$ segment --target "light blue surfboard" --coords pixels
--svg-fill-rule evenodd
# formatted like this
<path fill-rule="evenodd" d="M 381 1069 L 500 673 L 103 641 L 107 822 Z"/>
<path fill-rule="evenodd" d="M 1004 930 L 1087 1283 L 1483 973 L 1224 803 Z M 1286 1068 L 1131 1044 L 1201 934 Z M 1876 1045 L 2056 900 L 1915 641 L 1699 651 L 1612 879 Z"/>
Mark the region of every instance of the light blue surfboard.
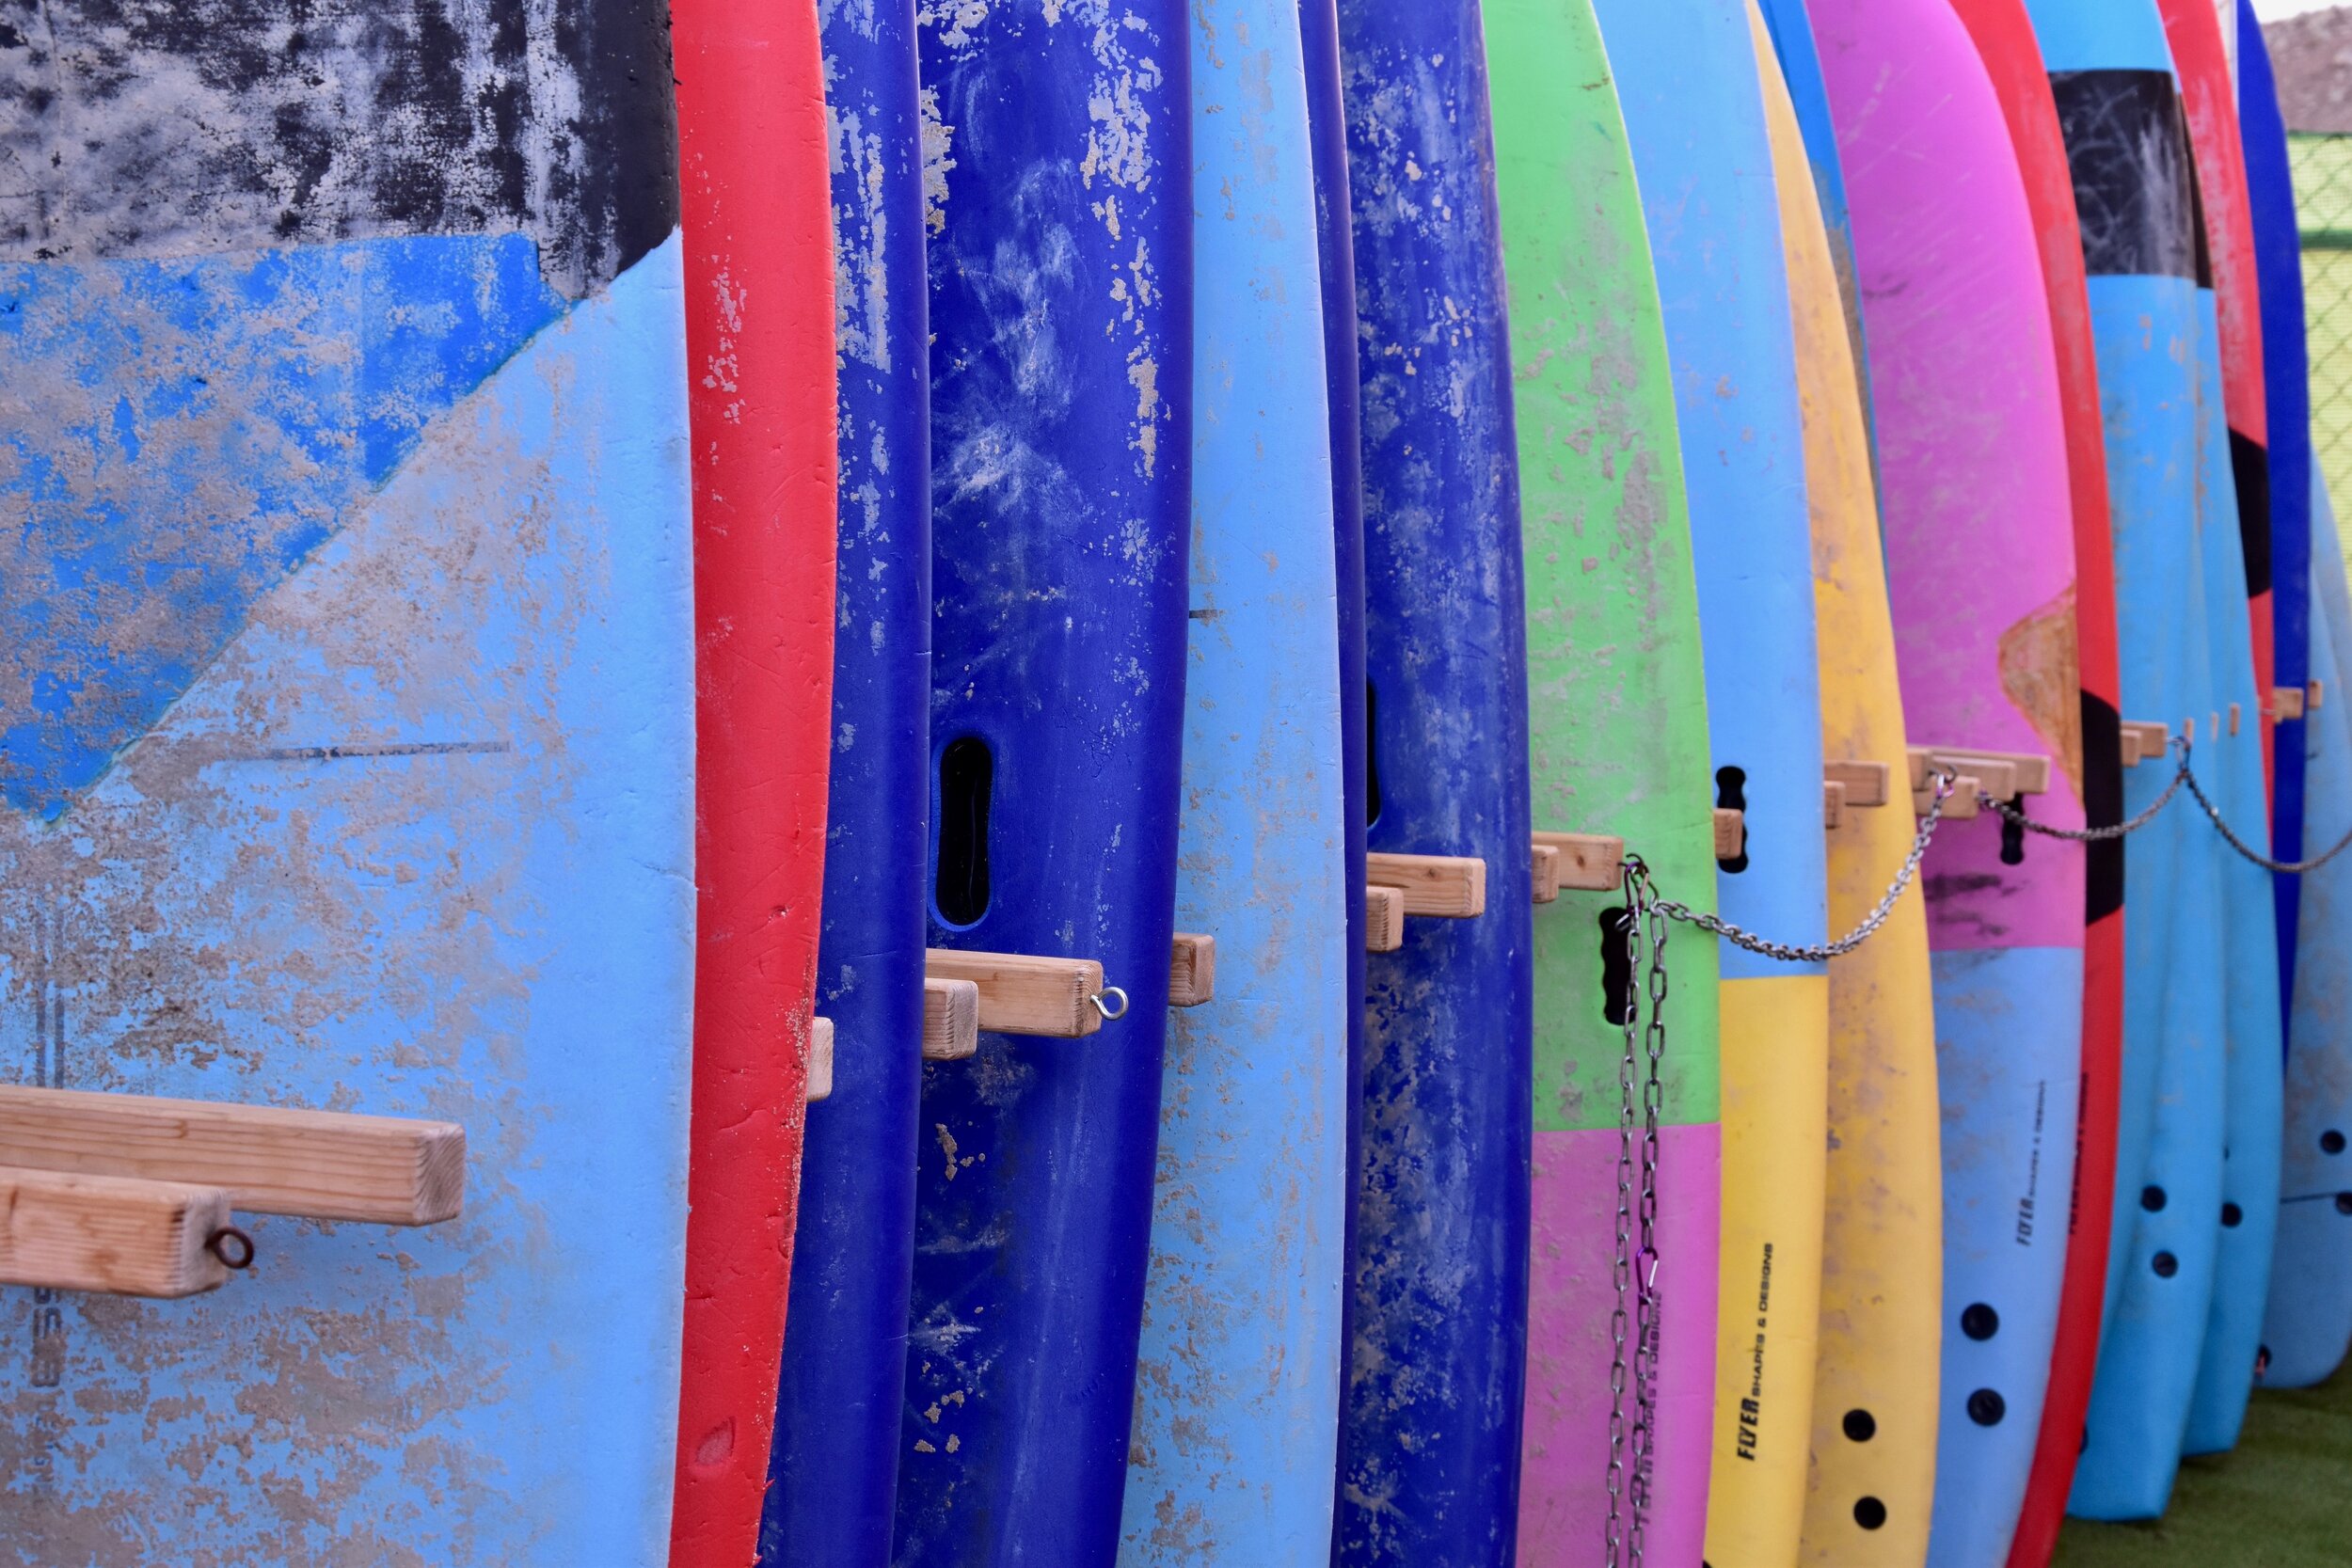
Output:
<path fill-rule="evenodd" d="M 2092 6 L 2034 0 L 2029 4 L 2065 131 L 2081 220 L 2106 436 L 2123 718 L 2168 722 L 2176 736 L 2193 714 L 2205 736 L 2215 708 L 2201 533 L 2200 487 L 2228 483 L 2226 454 L 2213 469 L 2199 427 L 2199 253 L 2185 131 L 2163 26 L 2151 0 L 2100 0 Z M 2106 1326 L 2070 1510 L 2096 1517 L 2136 1517 L 2161 1511 L 2177 1460 L 2211 1300 L 2218 1245 L 2227 1001 L 2222 990 L 2221 845 L 2192 809 L 2173 808 L 2126 841 L 2126 1003 Z M 2169 781 L 2170 764 L 2145 762 L 2126 773 L 2126 814 L 2142 811 Z"/>
<path fill-rule="evenodd" d="M 2283 1123 L 2281 1196 L 2264 1337 L 2267 1386 L 2307 1387 L 2328 1379 L 2341 1364 L 2352 1340 L 2352 1049 L 2342 1025 L 2352 1007 L 2352 855 L 2347 854 L 2303 877 Z M 2324 852 L 2352 830 L 2352 713 L 2347 713 L 2344 682 L 2352 663 L 2352 600 L 2324 476 L 2314 463 L 2311 480 L 2311 674 L 2322 684 L 2323 703 L 2306 718 L 2306 846 L 2311 853 Z"/>
<path fill-rule="evenodd" d="M 2222 975 L 2226 1027 L 2218 1137 L 2221 1155 L 2214 1286 L 2202 1334 L 2196 1345 L 2179 1348 L 2196 1366 L 2182 1447 L 2184 1453 L 2218 1452 L 2234 1447 L 2254 1375 L 2268 1286 L 2279 1196 L 2283 1048 L 2275 895 L 2270 872 L 2226 849 L 2217 857 L 2222 895 Z M 2200 287 L 2199 307 L 2201 561 L 2213 690 L 2194 752 L 2196 771 L 2225 819 L 2249 846 L 2267 847 L 2269 816 L 2261 713 L 2246 594 L 2247 576 L 2224 405 L 2217 306 L 2211 287 Z"/>
<path fill-rule="evenodd" d="M 1191 10 L 1194 232 L 1193 489 L 1190 657 L 1187 671 L 1176 927 L 1216 939 L 1213 999 L 1170 1012 L 1152 1242 L 1119 1561 L 1165 1568 L 1322 1562 L 1330 1551 L 1346 1188 L 1348 968 L 1334 531 L 1315 202 L 1296 0 L 1197 0 Z"/>
<path fill-rule="evenodd" d="M 0 1049 L 14 1082 L 449 1119 L 469 1135 L 465 1213 L 424 1230 L 250 1217 L 259 1261 L 215 1292 L 168 1303 L 20 1289 L 0 1291 L 0 1439 L 9 1450 L 7 1552 L 23 1562 L 661 1562 L 667 1557 L 679 1389 L 694 937 L 694 673 L 683 296 L 669 57 L 656 6 L 592 0 L 546 31 L 518 5 L 475 7 L 437 33 L 413 10 L 373 11 L 366 52 L 269 4 L 225 13 L 50 5 L 47 75 L 0 78 L 0 143 L 56 149 L 0 182 L 0 511 L 10 519 L 0 605 Z M 497 125 L 438 82 L 451 52 L 514 75 Z M 277 182 L 324 147 L 335 178 Z M 509 178 L 535 156 L 543 185 Z"/>

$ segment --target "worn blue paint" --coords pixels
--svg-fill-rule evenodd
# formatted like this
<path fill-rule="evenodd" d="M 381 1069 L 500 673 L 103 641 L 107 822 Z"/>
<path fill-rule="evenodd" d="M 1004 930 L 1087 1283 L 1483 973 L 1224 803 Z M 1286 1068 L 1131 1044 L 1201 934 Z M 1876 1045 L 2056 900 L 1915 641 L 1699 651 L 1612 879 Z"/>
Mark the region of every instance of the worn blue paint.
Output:
<path fill-rule="evenodd" d="M 839 554 L 824 901 L 816 1009 L 834 1024 L 834 1092 L 807 1112 L 787 1325 L 758 1556 L 765 1568 L 875 1568 L 888 1560 L 896 1506 L 914 1212 L 927 886 L 922 857 L 907 852 L 928 828 L 931 610 L 927 309 L 914 11 L 912 0 L 831 8 L 823 30 L 833 166 L 839 389 Z"/>
<path fill-rule="evenodd" d="M 58 390 L 20 405 L 9 450 L 45 453 L 59 487 L 42 528 L 20 534 L 12 575 L 63 573 L 87 538 L 132 565 L 133 586 L 184 567 L 222 609 L 216 643 L 99 781 L 69 793 L 53 772 L 0 816 L 0 1057 L 22 1081 L 455 1119 L 469 1134 L 465 1215 L 421 1231 L 248 1217 L 262 1261 L 215 1293 L 174 1303 L 0 1291 L 10 1547 L 44 1562 L 326 1561 L 339 1555 L 451 1563 L 659 1561 L 666 1555 L 678 1383 L 693 942 L 692 637 L 681 263 L 675 238 L 519 343 L 513 316 L 469 320 L 446 295 L 360 288 L 409 249 L 377 241 L 117 269 L 75 266 L 20 289 L 28 318 L 0 342 L 0 386 Z M 194 646 L 185 626 L 142 623 L 176 651 L 148 656 L 127 616 L 103 634 L 110 659 L 78 671 L 93 702 L 118 684 L 127 715 Z M 297 524 L 327 534 L 286 563 L 296 522 L 243 530 L 257 489 L 286 497 L 310 464 L 346 471 Z M 122 277 L 208 280 L 174 350 L 155 298 L 115 287 Z M 453 276 L 509 279 L 507 241 L 426 244 Z M 140 447 L 92 466 L 87 411 L 129 403 Z M 97 503 L 106 496 L 216 498 L 142 517 Z M 295 309 L 290 278 L 359 280 Z M 225 321 L 237 279 L 257 280 L 244 328 Z M 12 641 L 10 689 L 43 666 Z M 437 320 L 430 355 L 399 339 Z M 371 405 L 366 387 L 416 394 Z"/>
<path fill-rule="evenodd" d="M 1339 1387 L 1346 1180 L 1348 944 L 1332 485 L 1314 190 L 1296 0 L 1194 0 L 1191 67 L 1195 279 L 1192 598 L 1176 925 L 1217 939 L 1214 998 L 1173 1014 L 1164 1085 L 1152 1243 L 1120 1562 L 1169 1568 L 1321 1561 L 1328 1555 Z"/>
<path fill-rule="evenodd" d="M 1401 951 L 1372 957 L 1366 1006 L 1362 1166 L 1358 1178 L 1349 1379 L 1343 1408 L 1335 1563 L 1446 1568 L 1510 1564 L 1514 1551 L 1524 1368 L 1531 1130 L 1531 905 L 1511 894 L 1530 840 L 1524 614 L 1510 369 L 1481 24 L 1475 0 L 1342 0 L 1340 17 L 1354 220 L 1363 457 L 1369 734 L 1377 808 L 1369 834 L 1375 850 L 1482 856 L 1491 871 L 1486 912 L 1476 920 L 1408 920 Z"/>
<path fill-rule="evenodd" d="M 29 692 L 0 709 L 0 800 L 54 819 L 178 698 L 243 626 L 254 604 L 340 527 L 414 449 L 424 428 L 558 315 L 564 302 L 541 280 L 533 242 L 511 235 L 413 237 L 180 258 L 0 263 L 0 346 L 12 393 L 32 411 L 0 436 L 0 499 L 27 538 L 0 584 L 0 637 L 37 671 Z"/>
<path fill-rule="evenodd" d="M 1364 547 L 1360 403 L 1357 360 L 1357 291 L 1337 0 L 1298 0 L 1318 233 L 1332 485 L 1343 767 L 1343 820 L 1347 914 L 1345 1150 L 1347 1191 L 1352 1195 L 1362 1160 L 1362 1084 L 1367 960 L 1364 939 L 1368 800 Z M 1357 1207 L 1351 1200 L 1344 1205 L 1343 1257 L 1355 1257 Z M 1353 1342 L 1353 1293 L 1343 1293 L 1341 1344 Z M 1334 1472 L 1335 1509 L 1342 1478 Z M 1343 1413 L 1334 1405 L 1335 1431 Z"/>
<path fill-rule="evenodd" d="M 974 736 L 992 752 L 991 902 L 978 919 L 951 927 L 931 900 L 930 945 L 1096 958 L 1131 1010 L 1083 1039 L 982 1035 L 977 1056 L 924 1069 L 917 1229 L 896 1551 L 901 1564 L 1104 1563 L 1117 1548 L 1152 1213 L 1177 848 L 1186 636 L 1192 301 L 1187 10 L 1176 0 L 1114 0 L 1095 8 L 965 8 L 920 12 L 922 83 L 937 110 L 927 158 L 934 531 L 932 754 Z"/>
<path fill-rule="evenodd" d="M 1722 862 L 1717 892 L 1723 919 L 1789 943 L 1826 941 L 1826 864 L 1820 804 L 1822 768 L 1808 509 L 1782 239 L 1752 35 L 1740 0 L 1596 0 L 1643 195 L 1676 387 L 1689 492 L 1693 561 L 1703 631 L 1710 744 L 1720 805 L 1744 805 L 1747 863 Z M 1724 944 L 1720 956 L 1724 980 L 1824 972 L 1820 965 L 1791 965 Z M 1725 768 L 1744 776 L 1737 803 L 1723 786 Z"/>
<path fill-rule="evenodd" d="M 2223 1084 L 2208 1119 L 2222 1160 L 2218 1197 L 2212 1213 L 2217 1240 L 2211 1304 L 2201 1331 L 2175 1349 L 2196 1370 L 2180 1451 L 2190 1454 L 2224 1451 L 2234 1446 L 2254 1375 L 2269 1280 L 2279 1197 L 2283 1052 L 2275 895 L 2272 874 L 2233 853 L 2219 853 L 2222 981 L 2226 1024 Z M 2266 810 L 2261 711 L 2247 603 L 2245 567 L 2224 408 L 2217 309 L 2212 292 L 2200 290 L 2200 552 L 2213 691 L 2205 719 L 2199 721 L 2195 763 L 2199 776 L 2226 820 L 2249 845 L 2263 845 Z M 2210 834 L 2201 847 L 2214 851 L 2218 839 Z"/>
<path fill-rule="evenodd" d="M 2264 1338 L 2270 1361 L 2264 1380 L 2271 1386 L 2302 1387 L 2324 1382 L 2340 1367 L 2352 1341 L 2352 1052 L 2343 1023 L 2352 1013 L 2352 945 L 2343 935 L 2352 923 L 2352 854 L 2301 878 L 2300 942 L 2291 1022 L 2295 1043 L 2287 1058 L 2281 1196 Z M 2342 699 L 2352 662 L 2352 600 L 2324 476 L 2314 463 L 2309 470 L 2311 676 L 2324 682 L 2328 699 L 2305 724 L 2308 815 L 2306 843 L 2323 852 L 2352 832 L 2352 716 Z"/>
<path fill-rule="evenodd" d="M 1936 1504 L 1928 1560 L 1931 1563 L 1984 1564 L 2003 1561 L 2023 1498 L 2033 1435 L 2039 1429 L 2059 1302 L 2048 1259 L 2064 1250 L 2078 1078 L 2056 1066 L 2034 1020 L 2044 1011 L 2078 1015 L 2083 979 L 2079 953 L 2067 947 L 1942 949 L 1931 957 L 1939 1080 L 1943 1086 L 1945 1325 L 1938 1423 Z"/>
<path fill-rule="evenodd" d="M 2237 21 L 2239 110 L 2260 294 L 2270 480 L 2274 680 L 2280 689 L 2301 688 L 2312 673 L 2308 648 L 2312 635 L 2310 391 L 2299 239 L 2285 129 L 2261 25 L 2249 0 L 2240 0 Z M 2271 855 L 2289 863 L 2300 859 L 2304 843 L 2306 719 L 2281 719 L 2275 727 Z M 2282 1003 L 2291 1006 L 2294 990 L 2300 889 L 2298 876 L 2281 875 L 2275 879 Z"/>

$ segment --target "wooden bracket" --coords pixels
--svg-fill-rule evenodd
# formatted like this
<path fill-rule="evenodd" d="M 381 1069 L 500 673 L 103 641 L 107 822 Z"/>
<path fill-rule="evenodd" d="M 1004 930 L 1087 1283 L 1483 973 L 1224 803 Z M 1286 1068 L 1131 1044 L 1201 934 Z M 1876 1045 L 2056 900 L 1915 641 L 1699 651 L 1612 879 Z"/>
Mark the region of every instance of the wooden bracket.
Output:
<path fill-rule="evenodd" d="M 1366 890 L 1364 930 L 1366 951 L 1374 953 L 1394 952 L 1402 946 L 1406 904 L 1405 892 L 1400 888 L 1372 884 Z"/>
<path fill-rule="evenodd" d="M 2169 726 L 2163 722 L 2122 721 L 2120 725 L 2122 748 L 2122 765 L 2127 768 L 2136 767 L 2140 761 L 2163 756 L 2168 750 L 2170 738 Z"/>
<path fill-rule="evenodd" d="M 1472 857 L 1385 853 L 1367 855 L 1367 880 L 1374 885 L 1398 888 L 1404 892 L 1406 914 L 1445 918 L 1472 918 L 1485 912 L 1486 867 L 1483 859 Z"/>
<path fill-rule="evenodd" d="M 1216 943 L 1212 935 L 1179 932 L 1173 936 L 1168 1001 L 1170 1006 L 1192 1007 L 1214 999 Z"/>
<path fill-rule="evenodd" d="M 1720 861 L 1737 858 L 1743 851 L 1745 837 L 1743 812 L 1735 809 L 1714 808 L 1712 813 L 1713 857 Z"/>
<path fill-rule="evenodd" d="M 1561 891 L 1611 892 L 1621 887 L 1625 844 L 1621 836 L 1540 831 L 1532 834 L 1535 847 L 1556 851 L 1556 886 Z"/>
<path fill-rule="evenodd" d="M 1557 847 L 1537 842 L 1531 845 L 1532 857 L 1533 901 L 1537 904 L 1555 903 L 1559 895 L 1560 852 Z"/>
<path fill-rule="evenodd" d="M 1825 829 L 1834 830 L 1841 824 L 1846 803 L 1845 786 L 1837 781 L 1825 779 L 1823 784 L 1823 816 Z"/>
<path fill-rule="evenodd" d="M 971 981 L 977 989 L 977 1029 L 984 1031 L 1063 1038 L 1082 1037 L 1099 1032 L 1104 1018 L 1090 999 L 1104 991 L 1103 970 L 1096 960 L 931 948 L 927 952 L 926 977 Z"/>
<path fill-rule="evenodd" d="M 2017 796 L 2047 793 L 2049 787 L 2050 759 L 2042 754 L 2007 752 L 1958 747 L 1921 747 L 1908 751 L 1914 792 L 1927 788 L 1931 772 L 1947 768 L 1974 776 L 1984 793 L 2004 801 Z"/>
<path fill-rule="evenodd" d="M 1950 793 L 1943 804 L 1942 818 L 1948 820 L 1965 820 L 1975 818 L 1979 813 L 1980 783 L 1973 776 L 1963 774 L 1955 777 Z M 1934 792 L 1931 782 L 1928 786 L 1913 793 L 1914 815 L 1925 816 L 1932 804 Z"/>
<path fill-rule="evenodd" d="M 980 1006 L 978 985 L 969 980 L 927 976 L 924 985 L 924 1014 L 920 1053 L 926 1061 L 949 1061 L 966 1059 L 977 1053 Z"/>
<path fill-rule="evenodd" d="M 1850 808 L 1873 808 L 1886 806 L 1891 799 L 1891 768 L 1886 763 L 1872 761 L 1832 761 L 1824 765 L 1825 781 L 1842 785 L 1844 790 L 1843 804 Z"/>
<path fill-rule="evenodd" d="M 0 1165 L 221 1188 L 238 1211 L 397 1225 L 430 1225 L 459 1214 L 464 1192 L 465 1133 L 454 1123 L 16 1085 L 0 1085 Z"/>
<path fill-rule="evenodd" d="M 2272 692 L 2272 716 L 2278 721 L 2283 721 L 2303 719 L 2306 709 L 2306 690 L 2300 687 L 2275 687 Z"/>
<path fill-rule="evenodd" d="M 131 1178 L 7 1166 L 0 1169 L 0 1283 L 174 1299 L 214 1290 L 225 1281 L 229 1268 L 209 1243 L 230 1224 L 230 1195 L 217 1187 Z"/>
<path fill-rule="evenodd" d="M 828 1099 L 834 1090 L 834 1028 L 833 1020 L 821 1017 L 812 1017 L 805 1077 L 805 1101 L 815 1103 Z"/>
<path fill-rule="evenodd" d="M 2313 678 L 2307 684 L 2307 711 L 2317 712 L 2324 704 L 2325 688 L 2323 679 Z"/>

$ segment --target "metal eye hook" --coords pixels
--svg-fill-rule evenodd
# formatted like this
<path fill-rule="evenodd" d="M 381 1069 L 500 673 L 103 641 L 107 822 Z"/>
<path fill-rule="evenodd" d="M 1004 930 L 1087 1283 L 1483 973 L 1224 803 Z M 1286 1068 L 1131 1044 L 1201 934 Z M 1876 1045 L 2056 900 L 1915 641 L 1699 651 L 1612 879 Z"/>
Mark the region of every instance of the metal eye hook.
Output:
<path fill-rule="evenodd" d="M 205 1249 L 230 1270 L 241 1271 L 250 1267 L 256 1256 L 255 1244 L 249 1235 L 237 1227 L 230 1226 L 215 1229 L 206 1238 Z"/>
<path fill-rule="evenodd" d="M 1130 1006 L 1130 1000 L 1123 989 L 1116 986 L 1106 986 L 1103 991 L 1089 996 L 1088 1000 L 1096 1009 L 1104 1021 L 1116 1021 L 1125 1016 Z M 1117 997 L 1117 1009 L 1113 1010 L 1105 1002 L 1108 997 Z"/>

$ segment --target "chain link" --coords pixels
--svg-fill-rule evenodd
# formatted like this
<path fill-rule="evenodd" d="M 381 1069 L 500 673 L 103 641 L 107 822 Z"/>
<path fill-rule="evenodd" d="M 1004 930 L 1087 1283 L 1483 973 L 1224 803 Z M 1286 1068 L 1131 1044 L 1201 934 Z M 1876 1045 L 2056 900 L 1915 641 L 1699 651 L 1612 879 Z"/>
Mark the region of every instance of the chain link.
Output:
<path fill-rule="evenodd" d="M 1623 1044 L 1619 1076 L 1620 1101 L 1615 1250 L 1613 1275 L 1614 1300 L 1610 1325 L 1613 1342 L 1604 1568 L 1625 1568 L 1625 1511 L 1629 1502 L 1625 1482 L 1628 1445 L 1626 1401 L 1629 1376 L 1628 1333 L 1633 1314 L 1636 1071 L 1641 1044 L 1642 1009 L 1639 997 L 1629 985 L 1622 1022 Z M 1639 913 L 1647 896 L 1647 873 L 1638 856 L 1627 855 L 1620 874 L 1627 901 L 1623 923 L 1629 975 L 1640 973 L 1646 932 Z"/>
<path fill-rule="evenodd" d="M 1853 951 L 1880 929 L 1915 877 L 1941 820 L 1944 804 L 1952 792 L 1956 775 L 1947 769 L 1937 773 L 1934 794 L 1927 814 L 1923 816 L 1907 857 L 1882 899 L 1854 928 L 1835 942 L 1814 945 L 1787 944 L 1748 931 L 1711 913 L 1694 911 L 1677 901 L 1659 900 L 1656 907 L 1665 915 L 1712 933 L 1747 950 L 1786 962 L 1823 962 Z"/>
<path fill-rule="evenodd" d="M 2281 862 L 2263 855 L 2243 842 L 2224 820 L 2220 813 L 2188 771 L 2185 756 L 2181 774 L 2192 794 L 2225 841 L 2242 856 L 2260 866 L 2275 873 L 2302 874 L 2321 867 L 2352 847 L 2352 831 L 2348 832 L 2329 849 L 2317 857 L 2297 862 Z"/>
<path fill-rule="evenodd" d="M 2181 751 L 2181 763 L 2173 778 L 2156 800 L 2129 820 L 2103 827 L 2078 830 L 2060 828 L 2032 820 L 2017 806 L 1979 792 L 1980 802 L 2023 830 L 2055 839 L 2086 843 L 2119 839 L 2148 825 L 2185 784 L 2194 793 L 2197 789 L 2189 769 L 2189 741 L 2180 736 L 2171 743 Z"/>

